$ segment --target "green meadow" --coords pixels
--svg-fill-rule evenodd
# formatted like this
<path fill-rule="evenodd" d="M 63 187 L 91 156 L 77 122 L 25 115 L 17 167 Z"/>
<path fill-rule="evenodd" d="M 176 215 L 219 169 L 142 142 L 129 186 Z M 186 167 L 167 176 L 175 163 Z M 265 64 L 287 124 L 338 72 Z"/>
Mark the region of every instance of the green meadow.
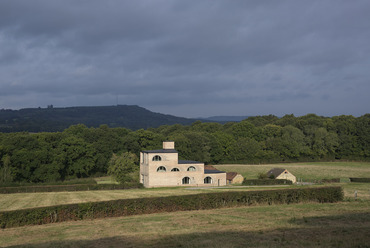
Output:
<path fill-rule="evenodd" d="M 265 172 L 274 167 L 283 167 L 305 180 L 318 180 L 326 178 L 341 178 L 341 183 L 334 184 L 343 186 L 345 197 L 344 202 L 323 204 L 312 203 L 300 204 L 243 207 L 155 214 L 68 222 L 34 226 L 29 226 L 5 229 L 0 229 L 0 247 L 7 247 L 192 247 L 369 247 L 370 241 L 370 184 L 364 183 L 352 183 L 348 182 L 348 177 L 370 177 L 370 163 L 342 162 L 334 163 L 306 163 L 263 165 L 220 165 L 215 167 L 221 170 L 230 171 L 236 171 L 248 178 L 256 178 L 258 173 Z M 103 191 L 58 192 L 0 195 L 0 211 L 81 202 L 111 200 L 116 199 L 203 193 L 225 190 L 262 190 L 276 187 L 245 187 L 236 186 L 229 188 L 165 188 Z M 281 187 L 307 187 L 294 185 Z M 357 199 L 353 193 L 357 191 Z"/>
<path fill-rule="evenodd" d="M 233 171 L 237 172 L 241 174 L 246 178 L 251 179 L 257 178 L 259 173 L 265 173 L 269 170 L 273 168 L 285 168 L 287 169 L 298 178 L 300 178 L 304 181 L 316 180 L 332 178 L 340 178 L 345 181 L 350 177 L 370 177 L 370 162 L 311 162 L 309 163 L 295 163 L 273 164 L 265 164 L 243 165 L 234 164 L 224 165 L 219 165 L 215 166 L 217 169 L 225 171 Z"/>

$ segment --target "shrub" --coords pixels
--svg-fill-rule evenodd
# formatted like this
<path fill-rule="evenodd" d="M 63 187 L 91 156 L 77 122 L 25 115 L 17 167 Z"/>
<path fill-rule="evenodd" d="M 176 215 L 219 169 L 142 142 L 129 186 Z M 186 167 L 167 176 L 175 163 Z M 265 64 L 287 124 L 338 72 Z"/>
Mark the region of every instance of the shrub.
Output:
<path fill-rule="evenodd" d="M 134 172 L 138 172 L 139 168 L 137 164 L 138 162 L 138 158 L 134 153 L 128 152 L 126 152 L 120 155 L 113 154 L 111 159 L 109 163 L 108 171 L 108 175 L 110 175 L 122 184 L 122 183 L 133 182 L 139 179 L 139 174 Z M 134 175 L 137 174 L 136 176 Z"/>
<path fill-rule="evenodd" d="M 67 179 L 69 180 L 51 182 L 37 183 L 17 182 L 4 183 L 0 184 L 0 188 L 3 187 L 11 187 L 30 186 L 41 186 L 60 185 L 67 185 L 86 184 L 97 184 L 97 182 L 92 178 L 77 178 L 75 179 Z"/>
<path fill-rule="evenodd" d="M 124 199 L 100 202 L 94 202 L 46 207 L 0 212 L 0 227 L 4 228 L 28 225 L 33 225 L 76 220 L 123 216 L 164 212 L 191 210 L 213 209 L 217 208 L 239 206 L 248 206 L 258 204 L 287 204 L 303 202 L 335 202 L 343 200 L 343 191 L 341 187 L 322 187 L 316 188 L 282 189 L 276 190 L 223 192 L 203 194 L 161 197 L 132 199 Z"/>
<path fill-rule="evenodd" d="M 324 183 L 339 183 L 340 182 L 340 178 L 332 178 L 330 179 L 322 179 L 321 182 Z"/>
<path fill-rule="evenodd" d="M 268 177 L 267 173 L 259 173 L 258 175 L 258 179 L 268 179 Z"/>
<path fill-rule="evenodd" d="M 350 182 L 355 182 L 366 183 L 370 183 L 370 178 L 349 178 L 350 180 Z"/>
<path fill-rule="evenodd" d="M 143 185 L 139 183 L 135 183 L 131 182 L 132 183 L 118 184 L 90 184 L 68 185 L 58 185 L 36 186 L 32 186 L 10 187 L 4 187 L 0 188 L 0 194 L 21 193 L 25 193 L 46 192 L 52 192 L 73 191 L 77 191 L 100 190 L 111 190 L 126 189 L 139 188 L 143 188 Z"/>
<path fill-rule="evenodd" d="M 292 181 L 284 179 L 244 179 L 242 185 L 281 185 L 286 184 L 291 185 L 292 183 Z"/>

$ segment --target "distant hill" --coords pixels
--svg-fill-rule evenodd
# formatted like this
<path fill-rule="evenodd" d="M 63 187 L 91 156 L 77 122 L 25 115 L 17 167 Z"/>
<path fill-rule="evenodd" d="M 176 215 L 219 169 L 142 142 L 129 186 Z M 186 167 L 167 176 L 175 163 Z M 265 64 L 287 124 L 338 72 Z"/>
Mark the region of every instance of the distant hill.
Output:
<path fill-rule="evenodd" d="M 204 118 L 200 118 L 203 120 L 219 122 L 239 122 L 251 116 L 211 116 L 213 117 Z"/>
<path fill-rule="evenodd" d="M 124 127 L 133 130 L 144 128 L 145 129 L 152 127 L 154 128 L 163 125 L 171 125 L 176 124 L 189 125 L 197 120 L 156 113 L 150 111 L 144 108 L 134 105 L 118 105 L 116 106 L 79 107 L 55 108 L 51 106 L 47 108 L 29 108 L 17 110 L 0 110 L 0 132 L 18 132 L 22 131 L 35 132 L 49 132 L 62 131 L 71 125 L 78 124 L 84 124 L 89 127 L 98 127 L 103 124 L 106 124 L 110 127 Z"/>

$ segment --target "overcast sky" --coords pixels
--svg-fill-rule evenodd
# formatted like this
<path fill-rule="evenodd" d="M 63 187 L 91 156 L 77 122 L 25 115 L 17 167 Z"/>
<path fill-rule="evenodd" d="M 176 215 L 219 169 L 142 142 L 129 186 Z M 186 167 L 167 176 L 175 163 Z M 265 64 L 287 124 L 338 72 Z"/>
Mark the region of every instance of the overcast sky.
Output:
<path fill-rule="evenodd" d="M 327 116 L 346 114 L 360 116 L 370 112 L 370 0 L 364 0 L 238 0 L 57 0 L 0 0 L 0 108 L 15 109 L 53 105 L 57 107 L 114 105 L 118 104 L 139 105 L 152 111 L 184 117 L 206 117 L 216 115 L 277 115 L 294 114 L 298 116 L 310 113 Z"/>

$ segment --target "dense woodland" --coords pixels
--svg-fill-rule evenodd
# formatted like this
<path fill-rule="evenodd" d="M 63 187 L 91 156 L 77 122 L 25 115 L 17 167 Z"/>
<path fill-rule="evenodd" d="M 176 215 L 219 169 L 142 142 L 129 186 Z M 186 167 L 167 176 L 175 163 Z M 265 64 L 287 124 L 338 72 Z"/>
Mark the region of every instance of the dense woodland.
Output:
<path fill-rule="evenodd" d="M 24 132 L 12 133 L 0 133 L 0 183 L 19 182 L 49 182 L 69 179 L 103 175 L 107 173 L 108 163 L 114 154 L 125 152 L 131 152 L 138 155 L 141 150 L 161 149 L 163 140 L 173 140 L 179 153 L 180 159 L 197 160 L 207 164 L 230 163 L 264 163 L 310 161 L 351 160 L 370 160 L 370 113 L 360 117 L 346 116 L 322 117 L 312 114 L 299 117 L 288 115 L 281 118 L 272 115 L 266 116 L 250 117 L 240 122 L 232 122 L 224 124 L 195 122 L 188 126 L 178 124 L 172 125 L 164 125 L 157 128 L 142 129 L 134 131 L 124 128 L 109 128 L 106 124 L 96 128 L 89 128 L 82 124 L 73 125 L 61 132 L 28 133 Z"/>
<path fill-rule="evenodd" d="M 56 108 L 51 105 L 46 108 L 29 108 L 17 110 L 0 109 L 0 132 L 20 132 L 24 131 L 31 132 L 53 132 L 62 131 L 72 125 L 80 124 L 84 124 L 89 127 L 98 127 L 103 124 L 113 127 L 125 127 L 133 130 L 137 130 L 142 128 L 146 129 L 150 127 L 158 127 L 165 124 L 178 124 L 189 125 L 196 120 L 157 113 L 152 112 L 144 108 L 134 105 L 101 106 L 81 107 Z"/>

